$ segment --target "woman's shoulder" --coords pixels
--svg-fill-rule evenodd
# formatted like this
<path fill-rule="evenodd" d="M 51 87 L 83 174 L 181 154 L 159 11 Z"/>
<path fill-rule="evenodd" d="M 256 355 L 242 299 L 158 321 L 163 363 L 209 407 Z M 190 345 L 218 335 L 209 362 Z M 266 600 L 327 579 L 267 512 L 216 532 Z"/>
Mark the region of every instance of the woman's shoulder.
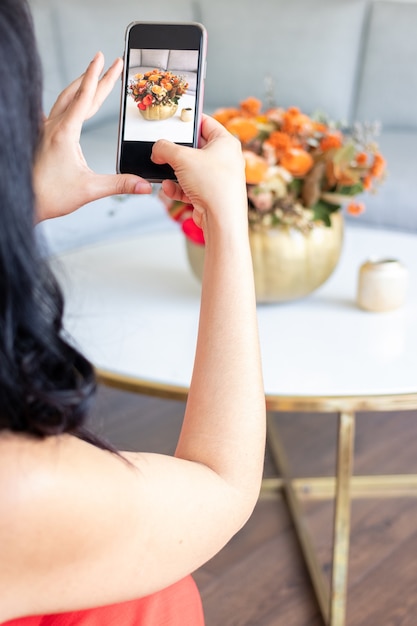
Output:
<path fill-rule="evenodd" d="M 0 566 L 0 622 L 14 612 L 17 606 L 21 609 L 22 595 L 27 596 L 29 607 L 38 605 L 36 585 L 36 579 L 52 582 L 49 578 L 56 569 L 54 578 L 58 579 L 57 572 L 64 572 L 71 560 L 81 561 L 83 549 L 88 555 L 87 547 L 92 543 L 88 538 L 94 531 L 96 541 L 100 541 L 100 526 L 94 514 L 94 490 L 98 488 L 100 474 L 106 466 L 106 458 L 115 456 L 69 435 L 54 436 L 43 439 L 2 431 L 0 435 L 0 552 L 2 556 Z"/>

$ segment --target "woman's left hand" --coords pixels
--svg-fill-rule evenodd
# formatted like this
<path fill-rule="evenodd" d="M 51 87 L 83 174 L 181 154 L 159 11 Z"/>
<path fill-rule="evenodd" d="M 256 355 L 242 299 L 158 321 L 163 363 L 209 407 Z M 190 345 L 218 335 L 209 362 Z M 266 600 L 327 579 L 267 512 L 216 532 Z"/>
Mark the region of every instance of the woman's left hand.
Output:
<path fill-rule="evenodd" d="M 80 136 L 83 123 L 96 113 L 114 86 L 122 71 L 123 61 L 118 58 L 102 77 L 104 65 L 103 53 L 97 53 L 84 74 L 73 82 L 60 94 L 49 115 L 44 121 L 44 127 L 34 166 L 34 187 L 37 217 L 38 221 L 71 213 L 84 204 L 103 197 L 120 194 L 146 194 L 152 191 L 152 185 L 143 179 L 132 174 L 97 174 L 88 167 L 80 145 Z"/>

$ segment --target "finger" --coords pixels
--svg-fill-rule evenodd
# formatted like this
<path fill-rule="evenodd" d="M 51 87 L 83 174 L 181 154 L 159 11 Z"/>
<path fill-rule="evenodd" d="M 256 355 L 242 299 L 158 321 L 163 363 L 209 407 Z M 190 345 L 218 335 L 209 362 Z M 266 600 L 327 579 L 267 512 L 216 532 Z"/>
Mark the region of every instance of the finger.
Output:
<path fill-rule="evenodd" d="M 117 80 L 120 76 L 123 66 L 123 62 L 121 58 L 117 58 L 99 81 L 93 101 L 90 110 L 86 115 L 84 119 L 88 119 L 94 115 L 99 109 L 113 88 Z M 53 117 L 58 116 L 65 112 L 77 93 L 85 76 L 85 73 L 76 79 L 59 95 L 50 112 L 49 117 Z"/>
<path fill-rule="evenodd" d="M 212 117 L 204 113 L 202 117 L 201 131 L 201 135 L 204 141 L 208 143 L 218 138 L 225 137 L 230 137 L 230 132 L 225 129 L 225 127 Z"/>
<path fill-rule="evenodd" d="M 63 113 L 67 108 L 73 99 L 80 86 L 82 80 L 85 74 L 83 74 L 67 86 L 59 95 L 57 99 L 53 105 L 51 109 L 48 117 L 51 118 L 59 115 Z"/>
<path fill-rule="evenodd" d="M 74 96 L 67 109 L 68 113 L 67 122 L 76 126 L 77 130 L 81 130 L 82 123 L 88 116 L 96 93 L 99 80 L 104 64 L 104 57 L 102 53 L 98 52 L 89 65 Z"/>
<path fill-rule="evenodd" d="M 162 188 L 164 193 L 169 199 L 186 203 L 191 203 L 188 197 L 183 191 L 179 184 L 171 180 L 166 179 L 162 183 Z"/>
<path fill-rule="evenodd" d="M 161 139 L 156 141 L 152 148 L 151 159 L 155 164 L 163 164 L 168 163 L 175 170 L 180 161 L 183 161 L 183 157 L 190 152 L 190 148 L 176 144 L 165 139 Z"/>
<path fill-rule="evenodd" d="M 113 195 L 136 194 L 148 194 L 152 192 L 152 185 L 147 181 L 142 178 L 128 174 L 93 174 L 89 184 L 91 200 L 93 200 Z"/>
<path fill-rule="evenodd" d="M 114 87 L 116 82 L 120 76 L 123 68 L 123 62 L 121 58 L 117 58 L 110 67 L 100 79 L 97 88 L 96 93 L 93 100 L 92 105 L 87 117 L 85 119 L 92 117 L 100 108 Z"/>

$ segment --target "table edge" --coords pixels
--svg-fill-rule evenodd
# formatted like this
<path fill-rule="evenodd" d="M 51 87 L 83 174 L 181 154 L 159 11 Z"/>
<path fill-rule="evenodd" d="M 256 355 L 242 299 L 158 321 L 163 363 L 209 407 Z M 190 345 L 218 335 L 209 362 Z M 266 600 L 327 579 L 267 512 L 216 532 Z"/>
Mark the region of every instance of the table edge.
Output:
<path fill-rule="evenodd" d="M 374 411 L 417 410 L 417 392 L 413 393 L 407 393 L 372 395 L 342 396 L 283 396 L 266 394 L 266 409 L 272 411 L 307 412 L 327 412 Z M 186 401 L 188 394 L 188 387 L 161 383 L 120 374 L 100 368 L 96 368 L 97 379 L 100 384 L 122 390 L 160 398 L 181 401 Z"/>

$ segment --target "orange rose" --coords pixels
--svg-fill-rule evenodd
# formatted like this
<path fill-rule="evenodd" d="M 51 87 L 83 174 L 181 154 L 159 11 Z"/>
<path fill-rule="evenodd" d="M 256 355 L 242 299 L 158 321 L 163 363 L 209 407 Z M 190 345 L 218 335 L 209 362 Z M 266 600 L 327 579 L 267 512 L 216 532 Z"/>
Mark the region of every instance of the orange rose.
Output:
<path fill-rule="evenodd" d="M 149 94 L 148 94 L 143 98 L 142 103 L 145 107 L 146 107 L 152 104 L 154 100 L 152 96 Z"/>
<path fill-rule="evenodd" d="M 245 170 L 246 180 L 247 184 L 252 184 L 256 185 L 263 181 L 265 177 L 268 170 L 268 164 L 266 160 L 252 152 L 247 150 L 244 150 L 243 154 L 245 161 Z"/>
<path fill-rule="evenodd" d="M 257 136 L 259 131 L 257 125 L 255 121 L 248 118 L 240 117 L 236 117 L 226 122 L 225 127 L 228 131 L 237 137 L 243 144 L 247 143 L 253 139 Z"/>
<path fill-rule="evenodd" d="M 300 148 L 292 148 L 284 153 L 280 160 L 280 165 L 286 169 L 291 174 L 296 177 L 302 177 L 310 170 L 314 163 L 313 159 L 309 153 Z"/>

